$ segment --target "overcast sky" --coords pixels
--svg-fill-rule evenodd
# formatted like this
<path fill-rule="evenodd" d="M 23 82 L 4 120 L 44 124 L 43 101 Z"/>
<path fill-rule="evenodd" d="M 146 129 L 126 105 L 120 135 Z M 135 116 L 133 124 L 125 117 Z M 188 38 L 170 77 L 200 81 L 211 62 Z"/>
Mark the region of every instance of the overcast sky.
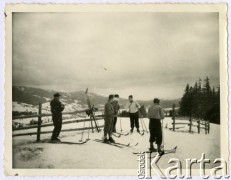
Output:
<path fill-rule="evenodd" d="M 88 87 L 93 92 L 104 95 L 112 93 L 117 93 L 124 97 L 132 94 L 138 99 L 152 99 L 156 97 L 167 99 L 177 98 L 181 97 L 187 83 L 193 84 L 199 77 L 203 78 L 207 75 L 211 80 L 212 84 L 216 87 L 219 82 L 219 18 L 218 13 L 14 13 L 13 18 L 13 85 L 20 85 L 33 86 L 55 90 L 75 91 L 84 90 Z"/>

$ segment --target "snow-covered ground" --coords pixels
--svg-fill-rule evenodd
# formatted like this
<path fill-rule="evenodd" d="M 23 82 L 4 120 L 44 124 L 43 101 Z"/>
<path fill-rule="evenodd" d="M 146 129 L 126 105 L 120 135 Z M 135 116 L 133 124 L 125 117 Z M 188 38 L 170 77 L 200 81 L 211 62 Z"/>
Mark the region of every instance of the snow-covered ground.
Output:
<path fill-rule="evenodd" d="M 12 105 L 12 109 L 13 111 L 22 112 L 36 112 L 37 114 L 38 110 L 38 107 L 28 104 L 24 103 L 13 102 Z"/>
<path fill-rule="evenodd" d="M 34 106 L 29 104 L 23 103 L 13 102 L 12 110 L 14 111 L 21 112 L 30 112 L 37 113 L 38 111 L 38 106 Z M 64 102 L 63 103 L 65 106 L 64 112 L 71 112 L 76 110 L 80 110 L 84 109 L 81 104 L 78 104 L 78 101 L 75 101 L 75 103 L 70 103 L 68 104 Z M 42 113 L 50 113 L 50 101 L 43 103 L 42 106 Z"/>
<path fill-rule="evenodd" d="M 137 142 L 140 143 L 135 147 L 130 147 L 120 148 L 94 141 L 94 139 L 101 139 L 103 135 L 102 130 L 99 134 L 96 130 L 93 134 L 90 130 L 89 132 L 90 140 L 85 144 L 81 145 L 71 144 L 73 145 L 63 144 L 39 143 L 35 143 L 36 136 L 27 136 L 13 137 L 13 164 L 14 168 L 58 168 L 79 169 L 83 168 L 96 169 L 134 169 L 135 175 L 138 167 L 137 156 L 131 152 L 146 151 L 149 147 L 149 132 L 142 136 L 135 132 L 127 136 L 123 136 L 120 138 L 113 137 L 117 142 L 124 143 L 129 143 L 133 144 Z M 167 154 L 162 157 L 159 162 L 159 166 L 163 168 L 169 167 L 168 162 L 170 158 L 177 158 L 182 161 L 182 165 L 184 168 L 186 158 L 200 158 L 203 152 L 211 161 L 220 156 L 220 125 L 211 124 L 210 134 L 205 135 L 204 130 L 200 134 L 194 133 L 189 134 L 181 129 L 182 132 L 174 132 L 168 129 L 172 122 L 171 118 L 166 118 L 164 121 L 164 149 L 170 149 L 176 146 L 178 147 L 176 153 L 172 154 Z M 60 137 L 62 141 L 75 142 L 80 142 L 82 130 L 77 132 L 61 132 Z M 121 118 L 123 132 L 128 132 L 130 128 L 130 123 L 128 118 Z M 78 128 L 83 127 L 84 123 L 63 124 L 63 129 Z M 45 140 L 50 138 L 51 134 L 42 134 L 40 139 Z M 85 130 L 83 136 L 83 140 L 88 139 L 88 130 Z M 120 131 L 120 119 L 117 120 L 117 131 Z M 41 131 L 52 130 L 53 127 L 44 127 Z M 36 129 L 27 130 L 19 131 L 22 133 L 30 131 L 36 131 Z M 211 168 L 214 164 L 206 164 L 206 168 Z M 104 120 L 98 120 L 99 125 L 103 124 Z M 148 126 L 148 119 L 144 119 L 147 128 Z M 86 122 L 84 127 L 88 127 L 90 123 Z M 200 165 L 193 165 L 196 169 Z M 18 131 L 13 133 L 20 133 Z"/>

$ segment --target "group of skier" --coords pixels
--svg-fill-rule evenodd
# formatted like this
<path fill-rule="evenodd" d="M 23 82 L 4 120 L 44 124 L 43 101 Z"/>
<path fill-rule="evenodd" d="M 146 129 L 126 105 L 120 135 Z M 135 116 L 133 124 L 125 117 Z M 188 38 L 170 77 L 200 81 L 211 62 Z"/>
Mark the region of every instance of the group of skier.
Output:
<path fill-rule="evenodd" d="M 162 154 L 161 150 L 162 138 L 162 131 L 161 120 L 164 119 L 164 110 L 160 105 L 160 101 L 157 97 L 153 100 L 153 104 L 149 107 L 148 111 L 149 125 L 150 136 L 149 140 L 150 144 L 150 151 L 157 151 Z M 104 118 L 105 122 L 104 131 L 103 142 L 106 143 L 113 143 L 115 142 L 113 138 L 112 137 L 112 133 L 117 131 L 116 130 L 116 123 L 120 107 L 119 102 L 119 95 L 109 95 L 109 99 L 105 105 L 104 112 Z M 128 98 L 127 110 L 128 110 L 130 118 L 130 125 L 131 129 L 130 131 L 132 134 L 135 126 L 136 128 L 138 133 L 140 133 L 139 124 L 139 114 L 140 106 L 138 102 L 134 100 L 132 95 L 131 94 Z M 156 150 L 154 146 L 154 142 L 158 145 Z"/>
<path fill-rule="evenodd" d="M 149 140 L 150 144 L 150 150 L 155 151 L 154 143 L 158 144 L 157 145 L 157 151 L 161 153 L 162 133 L 161 120 L 164 119 L 164 112 L 163 108 L 159 105 L 160 101 L 158 98 L 155 98 L 152 105 L 150 106 L 148 110 L 149 126 L 150 136 Z M 103 143 L 113 143 L 115 142 L 111 135 L 116 132 L 116 126 L 117 118 L 119 114 L 120 107 L 119 102 L 119 95 L 117 94 L 114 95 L 110 94 L 107 103 L 105 104 L 104 111 L 104 130 Z M 65 106 L 61 103 L 59 99 L 60 95 L 59 93 L 55 93 L 54 98 L 50 103 L 54 128 L 51 139 L 52 142 L 59 142 L 58 136 L 59 136 L 62 126 L 62 111 L 64 110 Z M 131 94 L 128 98 L 127 110 L 130 116 L 130 127 L 131 127 L 130 131 L 132 134 L 135 126 L 138 133 L 140 133 L 139 124 L 139 114 L 140 106 L 138 102 L 134 100 Z"/>

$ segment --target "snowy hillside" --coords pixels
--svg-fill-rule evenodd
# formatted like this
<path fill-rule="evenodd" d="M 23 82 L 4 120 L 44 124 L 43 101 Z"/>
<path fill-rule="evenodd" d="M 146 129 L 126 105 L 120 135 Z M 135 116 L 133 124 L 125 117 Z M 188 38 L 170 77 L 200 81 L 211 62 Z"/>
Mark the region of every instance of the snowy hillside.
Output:
<path fill-rule="evenodd" d="M 47 143 L 51 135 L 52 134 L 45 134 L 40 137 L 44 143 L 34 143 L 36 138 L 35 136 L 29 136 L 13 137 L 13 147 L 14 155 L 13 160 L 14 168 L 70 168 L 79 169 L 83 168 L 96 169 L 100 169 L 104 168 L 109 169 L 134 169 L 134 175 L 136 175 L 138 166 L 137 160 L 137 156 L 133 154 L 133 152 L 146 151 L 149 147 L 149 132 L 142 136 L 135 132 L 127 136 L 122 136 L 119 138 L 113 137 L 118 142 L 127 144 L 128 143 L 134 144 L 138 142 L 138 146 L 134 147 L 128 147 L 120 148 L 93 141 L 96 139 L 101 139 L 103 135 L 103 132 L 98 133 L 89 131 L 90 140 L 86 144 L 80 145 L 56 144 Z M 185 158 L 200 158 L 203 152 L 206 156 L 206 158 L 212 159 L 212 161 L 220 156 L 220 125 L 211 124 L 211 129 L 210 134 L 205 135 L 203 130 L 201 134 L 184 132 L 184 128 L 179 132 L 174 132 L 169 130 L 172 122 L 171 118 L 166 118 L 164 121 L 164 147 L 166 150 L 178 146 L 177 150 L 175 154 L 166 154 L 160 159 L 159 164 L 160 168 L 165 168 L 169 167 L 168 160 L 171 158 L 177 158 L 182 161 L 182 165 L 184 168 Z M 71 142 L 80 142 L 82 130 L 77 132 L 61 132 L 61 140 Z M 120 132 L 120 121 L 122 126 L 123 132 L 129 132 L 129 127 L 130 123 L 128 118 L 118 119 L 117 127 L 117 131 Z M 84 123 L 75 123 L 73 124 L 67 124 L 63 125 L 63 129 L 75 128 L 84 126 Z M 88 132 L 86 129 L 83 135 L 83 140 L 88 139 Z M 43 131 L 48 130 L 52 130 L 52 127 L 46 127 L 41 129 Z M 206 164 L 206 168 L 211 168 L 214 164 Z M 148 126 L 148 119 L 144 119 L 147 128 Z M 84 127 L 88 127 L 91 123 L 86 123 Z M 104 124 L 101 119 L 98 124 Z M 194 165 L 194 168 L 199 168 L 199 165 Z M 22 132 L 27 132 L 30 130 L 26 130 Z M 196 128 L 192 130 L 196 132 Z"/>
<path fill-rule="evenodd" d="M 24 103 L 13 102 L 12 105 L 12 109 L 13 111 L 22 112 L 28 112 L 37 113 L 38 111 L 38 106 L 36 106 Z"/>
<path fill-rule="evenodd" d="M 23 112 L 23 106 L 25 111 L 26 113 L 27 109 L 28 108 L 23 105 L 29 106 L 33 105 L 33 107 L 37 107 L 39 103 L 45 104 L 44 105 L 46 110 L 48 110 L 47 108 L 47 104 L 53 97 L 54 91 L 37 88 L 20 86 L 13 86 L 12 89 L 13 93 L 12 96 L 13 102 L 16 102 L 20 108 L 15 108 L 15 106 L 13 106 L 13 111 L 16 111 Z M 60 92 L 61 96 L 61 101 L 67 105 L 69 106 L 65 109 L 67 110 L 74 109 L 82 109 L 86 107 L 87 107 L 86 97 L 84 91 L 78 91 L 74 92 Z M 92 93 L 89 93 L 89 98 L 90 96 L 91 103 L 100 109 L 102 109 L 108 98 L 104 96 Z M 161 105 L 165 108 L 171 108 L 173 103 L 178 104 L 179 100 L 180 99 L 176 99 L 174 100 L 161 100 Z M 153 103 L 151 102 L 154 100 L 146 101 L 138 100 L 140 104 L 141 105 L 148 106 Z M 120 99 L 120 103 L 123 107 L 124 106 L 128 103 L 126 98 L 122 98 Z M 35 111 L 31 109 L 33 113 Z M 30 109 L 27 110 L 30 111 Z"/>

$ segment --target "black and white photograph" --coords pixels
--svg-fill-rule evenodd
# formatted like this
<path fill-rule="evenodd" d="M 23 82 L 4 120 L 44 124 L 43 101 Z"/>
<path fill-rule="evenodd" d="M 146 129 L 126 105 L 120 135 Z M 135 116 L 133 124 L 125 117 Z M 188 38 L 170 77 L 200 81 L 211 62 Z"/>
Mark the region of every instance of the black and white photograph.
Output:
<path fill-rule="evenodd" d="M 228 110 L 227 99 L 228 89 L 227 84 L 226 19 L 226 6 L 222 4 L 198 5 L 184 5 L 121 5 L 75 5 L 63 7 L 59 5 L 48 5 L 26 6 L 9 5 L 6 9 L 6 22 L 9 28 L 6 32 L 7 43 L 6 50 L 6 72 L 9 80 L 6 84 L 8 113 L 6 115 L 6 130 L 9 152 L 6 161 L 10 164 L 8 174 L 27 175 L 49 175 L 48 171 L 56 172 L 61 175 L 67 170 L 71 170 L 78 175 L 87 175 L 87 171 L 91 175 L 131 175 L 136 176 L 140 179 L 167 173 L 180 175 L 178 170 L 182 169 L 181 175 L 190 176 L 188 168 L 193 169 L 194 175 L 201 175 L 201 167 L 211 176 L 216 176 L 216 170 L 228 167 Z M 159 169 L 157 172 L 153 166 L 154 158 Z M 203 167 L 201 165 L 201 160 L 210 160 Z M 172 172 L 165 170 L 176 165 Z M 143 157 L 145 167 L 141 167 Z M 223 159 L 213 163 L 218 158 Z"/>

